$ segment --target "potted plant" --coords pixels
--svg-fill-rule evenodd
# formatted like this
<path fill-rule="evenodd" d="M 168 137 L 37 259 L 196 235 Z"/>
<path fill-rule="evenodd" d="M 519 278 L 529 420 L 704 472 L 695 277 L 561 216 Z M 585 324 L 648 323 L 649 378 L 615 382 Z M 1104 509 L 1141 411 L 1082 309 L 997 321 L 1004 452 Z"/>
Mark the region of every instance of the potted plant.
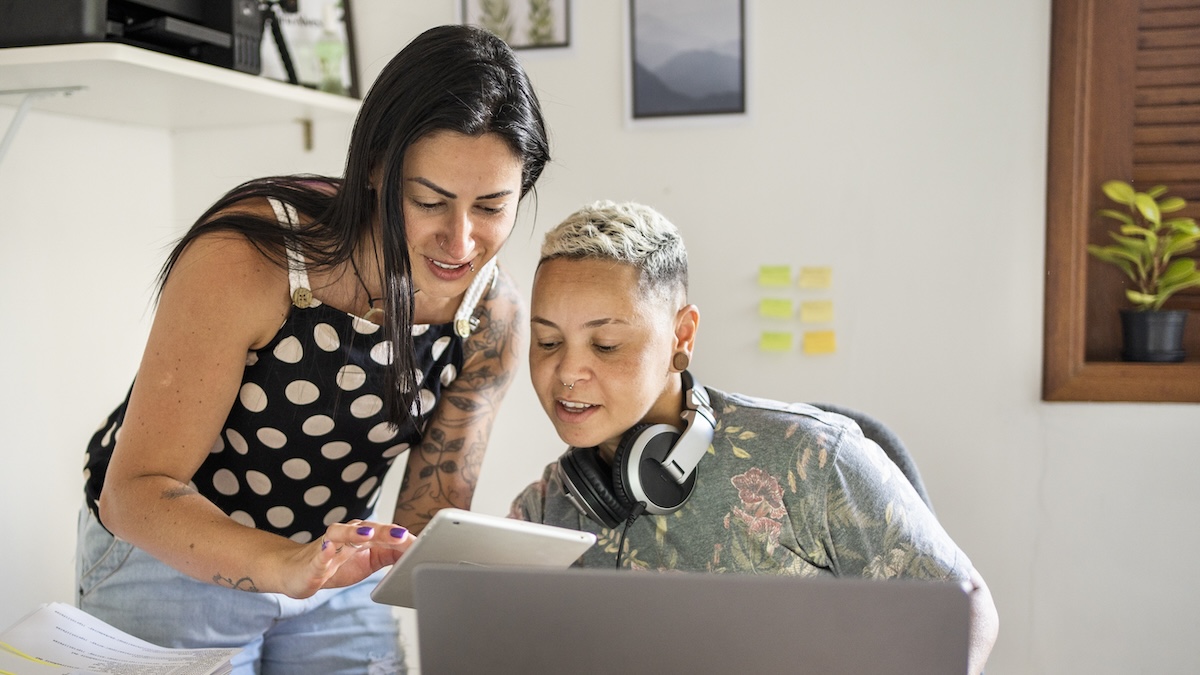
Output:
<path fill-rule="evenodd" d="M 1200 239 L 1200 229 L 1194 219 L 1186 217 L 1165 217 L 1186 208 L 1184 198 L 1165 196 L 1169 188 L 1160 185 L 1139 193 L 1129 183 L 1112 179 L 1101 186 L 1105 196 L 1123 209 L 1101 209 L 1098 214 L 1119 223 L 1118 230 L 1109 233 L 1115 243 L 1106 246 L 1088 245 L 1089 253 L 1101 260 L 1115 265 L 1133 281 L 1133 288 L 1126 288 L 1126 296 L 1134 308 L 1121 310 L 1124 345 L 1122 356 L 1127 361 L 1181 362 L 1185 356 L 1182 340 L 1187 311 L 1181 310 L 1162 310 L 1163 305 L 1170 296 L 1183 289 L 1200 285 L 1200 274 L 1194 259 L 1178 256 L 1195 250 Z"/>

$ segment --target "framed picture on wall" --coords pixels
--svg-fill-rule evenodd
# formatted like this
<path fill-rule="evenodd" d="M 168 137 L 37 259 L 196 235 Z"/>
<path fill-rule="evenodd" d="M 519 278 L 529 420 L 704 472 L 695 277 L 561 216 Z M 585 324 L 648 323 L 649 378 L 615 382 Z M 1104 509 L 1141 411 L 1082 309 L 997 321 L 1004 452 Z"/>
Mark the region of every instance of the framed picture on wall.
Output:
<path fill-rule="evenodd" d="M 745 114 L 745 0 L 629 0 L 630 60 L 632 117 L 636 119 L 677 116 Z"/>
<path fill-rule="evenodd" d="M 351 18 L 351 0 L 270 0 L 261 4 L 264 22 L 261 46 L 262 76 L 332 93 L 356 98 L 360 97 Z"/>
<path fill-rule="evenodd" d="M 482 27 L 502 38 L 514 49 L 569 47 L 569 28 L 570 0 L 462 0 L 462 19 L 464 24 Z"/>

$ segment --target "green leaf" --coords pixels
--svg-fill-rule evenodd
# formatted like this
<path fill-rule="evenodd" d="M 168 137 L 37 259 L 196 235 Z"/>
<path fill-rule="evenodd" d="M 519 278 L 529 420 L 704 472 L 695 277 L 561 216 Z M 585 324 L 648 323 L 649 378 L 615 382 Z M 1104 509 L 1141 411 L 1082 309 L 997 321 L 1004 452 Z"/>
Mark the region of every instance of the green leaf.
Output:
<path fill-rule="evenodd" d="M 1102 247 L 1094 245 L 1088 245 L 1088 252 L 1100 260 L 1115 265 L 1120 269 L 1131 279 L 1135 281 L 1137 278 L 1134 266 L 1130 261 L 1127 253 L 1121 251 L 1115 247 Z M 1139 263 L 1140 266 L 1140 261 L 1134 261 Z"/>
<path fill-rule="evenodd" d="M 1109 209 L 1103 209 L 1098 212 L 1098 214 L 1123 223 L 1127 225 L 1132 225 L 1136 222 L 1128 214 L 1120 211 Z"/>
<path fill-rule="evenodd" d="M 1185 208 L 1188 203 L 1183 198 L 1175 196 L 1163 200 L 1158 203 L 1159 210 L 1163 213 L 1171 213 L 1176 212 Z"/>
<path fill-rule="evenodd" d="M 1135 192 L 1131 185 L 1122 181 L 1116 180 L 1106 181 L 1101 187 L 1104 193 L 1110 200 L 1121 204 L 1133 206 L 1135 199 Z"/>
<path fill-rule="evenodd" d="M 1157 299 L 1154 305 L 1154 309 L 1160 309 L 1167 299 L 1177 292 L 1186 288 L 1200 286 L 1200 273 L 1196 273 L 1188 277 L 1177 282 L 1166 285 L 1160 285 L 1159 291 L 1155 296 Z"/>
<path fill-rule="evenodd" d="M 1197 247 L 1197 242 L 1200 241 L 1200 234 L 1176 234 L 1168 237 L 1168 242 L 1163 251 L 1162 256 L 1165 260 L 1177 255 L 1194 251 Z"/>
<path fill-rule="evenodd" d="M 1163 222 L 1163 226 L 1169 228 L 1175 232 L 1182 232 L 1190 234 L 1200 234 L 1200 227 L 1193 218 L 1176 218 L 1174 219 L 1169 219 Z"/>
<path fill-rule="evenodd" d="M 1149 229 L 1135 225 L 1125 225 L 1120 228 L 1120 232 L 1125 235 L 1140 235 L 1148 239 L 1151 237 L 1155 236 L 1153 231 Z"/>
<path fill-rule="evenodd" d="M 1156 199 L 1166 193 L 1169 189 L 1164 185 L 1157 185 L 1146 191 L 1147 194 Z"/>
<path fill-rule="evenodd" d="M 1157 202 L 1146 193 L 1136 193 L 1134 199 L 1136 207 L 1145 219 L 1156 226 L 1161 225 L 1161 213 Z"/>
<path fill-rule="evenodd" d="M 1169 264 L 1166 270 L 1159 279 L 1160 288 L 1184 281 L 1196 274 L 1196 261 L 1190 258 L 1183 258 L 1174 261 Z"/>
<path fill-rule="evenodd" d="M 1148 309 L 1155 306 L 1156 296 L 1143 293 L 1129 288 L 1126 292 L 1127 298 L 1139 309 Z"/>

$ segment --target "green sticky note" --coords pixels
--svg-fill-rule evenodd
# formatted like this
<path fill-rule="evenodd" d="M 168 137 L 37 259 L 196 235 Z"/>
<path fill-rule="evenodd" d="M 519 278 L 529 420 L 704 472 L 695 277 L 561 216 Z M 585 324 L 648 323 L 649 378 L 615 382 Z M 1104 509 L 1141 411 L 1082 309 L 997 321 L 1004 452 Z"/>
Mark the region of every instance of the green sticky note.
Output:
<path fill-rule="evenodd" d="M 800 303 L 800 317 L 802 322 L 811 323 L 828 323 L 833 321 L 833 302 L 828 300 L 821 300 L 819 301 L 805 301 Z"/>
<path fill-rule="evenodd" d="M 767 352 L 787 352 L 792 350 L 793 334 L 790 332 L 762 332 L 760 338 L 760 351 Z"/>
<path fill-rule="evenodd" d="M 759 271 L 759 285 L 766 287 L 786 287 L 790 285 L 791 279 L 790 265 L 761 265 Z"/>
<path fill-rule="evenodd" d="M 768 318 L 777 318 L 784 319 L 791 318 L 793 311 L 792 301 L 789 299 L 768 298 L 760 300 L 759 312 L 760 316 Z"/>

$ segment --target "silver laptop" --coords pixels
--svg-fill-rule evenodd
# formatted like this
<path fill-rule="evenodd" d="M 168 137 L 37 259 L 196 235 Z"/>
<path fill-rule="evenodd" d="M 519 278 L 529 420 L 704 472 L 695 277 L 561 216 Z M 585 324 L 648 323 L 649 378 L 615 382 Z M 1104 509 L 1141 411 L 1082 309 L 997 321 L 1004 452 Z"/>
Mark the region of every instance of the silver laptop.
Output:
<path fill-rule="evenodd" d="M 887 581 L 722 574 L 664 573 L 574 569 L 486 568 L 429 564 L 415 570 L 417 631 L 422 675 L 473 673 L 652 673 L 656 674 L 765 673 L 962 675 L 967 669 L 969 598 L 963 584 L 900 580 Z"/>

